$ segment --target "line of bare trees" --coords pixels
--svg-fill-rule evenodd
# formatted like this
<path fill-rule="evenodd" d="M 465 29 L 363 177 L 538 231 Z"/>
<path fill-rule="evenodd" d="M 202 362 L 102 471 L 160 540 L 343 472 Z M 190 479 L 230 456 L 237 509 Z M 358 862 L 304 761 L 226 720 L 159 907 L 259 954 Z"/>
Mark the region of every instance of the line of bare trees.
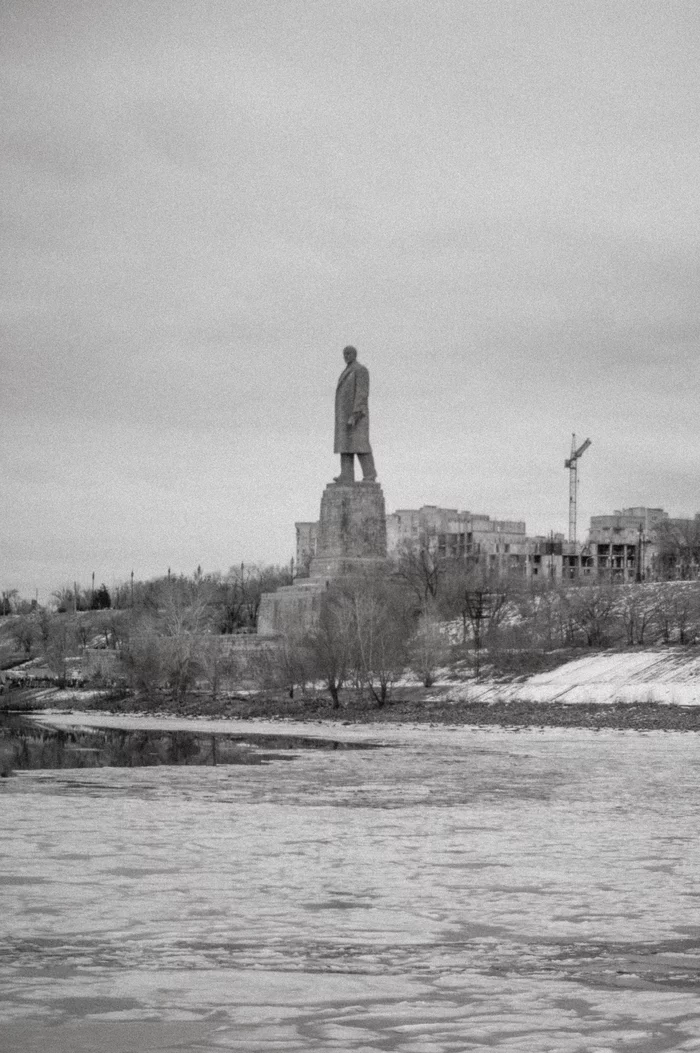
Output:
<path fill-rule="evenodd" d="M 193 575 L 166 575 L 146 581 L 129 581 L 121 583 L 112 590 L 112 605 L 115 609 L 157 612 L 176 602 L 181 607 L 196 604 L 205 605 L 217 632 L 226 633 L 255 630 L 262 593 L 274 591 L 280 586 L 290 584 L 290 569 L 286 567 L 242 563 L 231 567 L 225 575 L 218 572 L 205 574 L 198 567 Z"/>
<path fill-rule="evenodd" d="M 17 665 L 17 658 L 40 658 L 60 687 L 85 675 L 97 680 L 125 680 L 133 689 L 153 696 L 164 687 L 178 701 L 198 682 L 204 681 L 216 697 L 223 677 L 232 672 L 233 663 L 220 643 L 222 635 L 254 632 L 262 594 L 290 581 L 288 568 L 240 564 L 225 574 L 203 574 L 199 567 L 193 575 L 169 575 L 143 582 L 131 580 L 113 587 L 111 595 L 105 586 L 87 592 L 75 584 L 58 589 L 52 595 L 51 608 L 22 600 L 15 589 L 4 592 L 2 613 L 8 615 L 6 635 L 12 639 L 15 653 L 9 655 L 9 664 Z"/>
<path fill-rule="evenodd" d="M 404 547 L 395 561 L 382 570 L 332 584 L 323 594 L 314 625 L 293 627 L 272 646 L 229 647 L 225 640 L 254 629 L 262 594 L 290 582 L 288 569 L 238 566 L 225 575 L 170 576 L 113 588 L 111 608 L 56 613 L 34 605 L 10 616 L 6 623 L 19 658 L 41 656 L 58 684 L 66 684 L 79 673 L 97 682 L 120 681 L 137 693 L 155 699 L 165 694 L 178 704 L 196 687 L 217 699 L 224 685 L 241 684 L 294 694 L 320 684 L 337 707 L 343 692 L 351 691 L 382 707 L 408 671 L 429 688 L 444 667 L 466 661 L 474 673 L 533 671 L 538 656 L 576 647 L 640 646 L 659 643 L 689 645 L 700 642 L 700 581 L 629 585 L 529 582 L 492 576 L 485 567 L 439 557 L 427 543 Z"/>
<path fill-rule="evenodd" d="M 215 698 L 222 680 L 243 676 L 260 689 L 285 691 L 291 697 L 313 685 L 322 685 L 337 708 L 344 689 L 383 707 L 408 671 L 430 688 L 442 669 L 457 661 L 467 661 L 477 677 L 486 671 L 532 672 L 538 655 L 576 648 L 599 648 L 656 644 L 693 644 L 700 641 L 700 583 L 640 585 L 531 585 L 494 579 L 477 571 L 446 574 L 437 592 L 420 601 L 395 567 L 336 583 L 323 592 L 316 622 L 310 626 L 293 626 L 272 646 L 252 650 L 244 661 L 221 648 L 222 636 L 215 632 L 205 604 L 170 605 L 156 623 L 148 618 L 137 622 L 120 648 L 133 687 L 152 694 L 164 683 L 175 700 L 182 700 L 196 682 L 205 682 Z"/>
<path fill-rule="evenodd" d="M 403 546 L 396 560 L 396 572 L 411 591 L 422 612 L 435 612 L 439 618 L 459 622 L 462 642 L 471 641 L 474 649 L 510 642 L 515 646 L 557 647 L 623 645 L 631 646 L 654 642 L 692 644 L 700 640 L 700 581 L 692 579 L 634 584 L 534 581 L 492 574 L 486 565 L 440 556 L 434 539 L 423 538 Z M 686 539 L 680 548 L 686 556 L 692 550 Z"/>
<path fill-rule="evenodd" d="M 419 622 L 417 627 L 410 598 L 402 584 L 389 571 L 378 571 L 357 576 L 330 586 L 322 595 L 317 619 L 311 627 L 289 628 L 277 647 L 261 654 L 258 668 L 262 683 L 272 687 L 285 688 L 292 697 L 295 691 L 311 683 L 323 683 L 335 706 L 339 706 L 340 690 L 347 687 L 383 706 L 413 657 L 416 641 L 421 631 Z"/>

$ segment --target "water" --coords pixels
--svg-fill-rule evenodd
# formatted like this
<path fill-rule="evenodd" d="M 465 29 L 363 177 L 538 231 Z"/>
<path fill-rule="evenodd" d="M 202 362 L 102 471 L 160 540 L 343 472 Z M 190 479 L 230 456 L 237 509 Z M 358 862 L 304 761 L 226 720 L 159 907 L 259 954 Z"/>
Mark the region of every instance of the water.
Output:
<path fill-rule="evenodd" d="M 153 1050 L 337 1050 L 436 1053 L 486 1048 L 518 1052 L 700 1049 L 700 881 L 698 745 L 694 735 L 429 729 L 391 731 L 373 728 L 363 738 L 385 746 L 374 750 L 295 749 L 293 764 L 272 756 L 262 764 L 68 768 L 24 771 L 0 782 L 0 889 L 5 937 L 0 958 L 0 1047 L 18 1053 Z"/>
<path fill-rule="evenodd" d="M 168 765 L 264 764 L 274 761 L 294 759 L 295 751 L 311 749 L 341 749 L 372 748 L 370 744 L 348 742 L 297 735 L 218 734 L 179 730 L 139 730 L 116 728 L 55 727 L 40 725 L 28 718 L 11 714 L 0 714 L 0 774 L 7 776 L 10 772 L 57 768 L 132 767 Z"/>

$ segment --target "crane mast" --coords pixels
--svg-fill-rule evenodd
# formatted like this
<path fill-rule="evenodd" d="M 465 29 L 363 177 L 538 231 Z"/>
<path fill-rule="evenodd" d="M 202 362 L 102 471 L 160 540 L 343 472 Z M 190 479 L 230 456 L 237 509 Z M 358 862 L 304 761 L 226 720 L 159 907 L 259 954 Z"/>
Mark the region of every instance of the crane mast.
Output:
<path fill-rule="evenodd" d="M 571 457 L 565 460 L 565 467 L 569 469 L 569 542 L 576 543 L 577 518 L 578 461 L 587 448 L 591 445 L 591 440 L 587 439 L 580 447 L 576 448 L 576 436 L 572 433 Z"/>

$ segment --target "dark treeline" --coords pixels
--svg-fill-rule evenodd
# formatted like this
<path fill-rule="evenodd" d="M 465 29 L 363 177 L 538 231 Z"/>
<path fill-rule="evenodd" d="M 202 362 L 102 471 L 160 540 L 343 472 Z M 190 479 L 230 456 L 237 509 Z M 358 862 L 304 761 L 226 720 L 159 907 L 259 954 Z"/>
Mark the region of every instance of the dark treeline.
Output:
<path fill-rule="evenodd" d="M 191 576 L 170 574 L 147 581 L 130 580 L 107 590 L 106 586 L 86 591 L 75 585 L 55 590 L 51 607 L 23 600 L 13 590 L 3 593 L 5 620 L 1 668 L 16 665 L 18 655 L 27 660 L 40 657 L 52 681 L 63 687 L 69 682 L 125 681 L 136 690 L 154 691 L 156 686 L 164 684 L 179 699 L 200 677 L 210 682 L 215 695 L 222 672 L 230 665 L 217 638 L 254 632 L 262 594 L 290 582 L 290 569 L 241 563 L 226 574 L 204 574 L 199 567 Z M 27 670 L 26 678 L 39 683 L 43 677 L 40 670 Z"/>

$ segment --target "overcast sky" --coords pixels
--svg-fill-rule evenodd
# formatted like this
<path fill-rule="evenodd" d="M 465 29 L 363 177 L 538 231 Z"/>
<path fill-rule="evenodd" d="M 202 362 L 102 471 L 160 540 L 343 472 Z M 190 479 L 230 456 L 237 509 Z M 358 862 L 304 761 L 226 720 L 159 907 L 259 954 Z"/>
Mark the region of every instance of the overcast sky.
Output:
<path fill-rule="evenodd" d="M 696 2 L 441 0 L 119 0 L 6 0 L 0 22 L 0 194 L 2 199 L 0 397 L 2 490 L 0 586 L 42 596 L 66 582 L 115 581 L 175 571 L 224 570 L 241 560 L 283 562 L 294 553 L 294 520 L 317 519 L 321 492 L 337 470 L 333 449 L 333 398 L 345 343 L 354 343 L 371 374 L 371 439 L 389 511 L 431 503 L 526 521 L 529 533 L 567 530 L 570 433 L 593 440 L 580 465 L 579 523 L 625 505 L 661 505 L 674 514 L 700 511 L 699 301 L 700 175 L 698 86 L 700 10 Z"/>

